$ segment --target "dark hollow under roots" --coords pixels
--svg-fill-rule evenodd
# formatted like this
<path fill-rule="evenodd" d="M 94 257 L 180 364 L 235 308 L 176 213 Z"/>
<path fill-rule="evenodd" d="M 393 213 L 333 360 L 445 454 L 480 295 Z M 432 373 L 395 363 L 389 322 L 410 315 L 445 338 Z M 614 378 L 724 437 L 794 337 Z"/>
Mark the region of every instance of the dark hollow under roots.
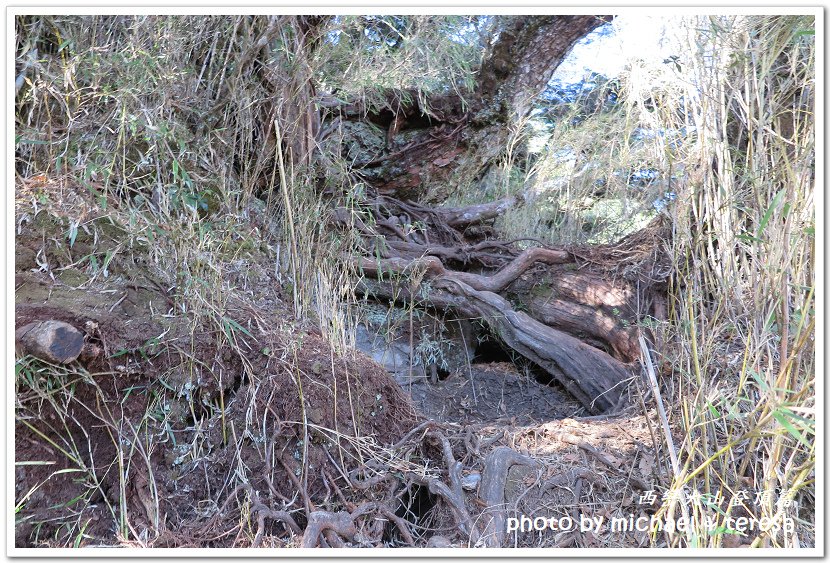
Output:
<path fill-rule="evenodd" d="M 362 295 L 386 302 L 412 303 L 419 307 L 454 311 L 457 317 L 480 319 L 510 352 L 528 360 L 564 387 L 592 414 L 605 413 L 626 405 L 628 385 L 639 370 L 638 321 L 649 315 L 658 315 L 659 291 L 664 285 L 666 271 L 654 276 L 655 263 L 660 261 L 659 236 L 637 234 L 612 245 L 582 249 L 556 249 L 541 245 L 518 251 L 516 241 L 482 240 L 470 235 L 469 225 L 492 219 L 499 209 L 523 203 L 517 198 L 466 208 L 433 208 L 380 195 L 365 205 L 373 210 L 376 220 L 372 226 L 357 215 L 340 210 L 333 215 L 343 227 L 357 229 L 362 235 L 367 254 L 353 264 L 362 276 L 357 288 Z M 489 345 L 484 352 L 503 359 L 502 354 Z M 659 222 L 654 222 L 645 232 L 661 230 Z"/>

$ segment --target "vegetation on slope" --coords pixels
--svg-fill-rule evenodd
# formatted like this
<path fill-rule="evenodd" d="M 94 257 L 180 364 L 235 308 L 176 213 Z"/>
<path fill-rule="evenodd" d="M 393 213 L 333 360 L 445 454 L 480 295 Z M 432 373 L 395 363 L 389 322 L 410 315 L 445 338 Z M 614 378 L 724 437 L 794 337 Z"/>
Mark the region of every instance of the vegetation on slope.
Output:
<path fill-rule="evenodd" d="M 16 363 L 16 541 L 18 546 L 139 545 L 143 546 L 358 545 L 495 545 L 491 520 L 475 517 L 510 498 L 526 512 L 585 500 L 558 491 L 589 483 L 594 500 L 610 514 L 624 514 L 646 487 L 667 500 L 643 511 L 666 521 L 683 516 L 695 523 L 688 531 L 611 537 L 520 536 L 519 546 L 815 546 L 815 42 L 812 16 L 717 16 L 678 20 L 676 60 L 634 63 L 618 78 L 577 99 L 504 98 L 497 83 L 527 84 L 502 55 L 520 55 L 562 20 L 538 20 L 538 35 L 516 33 L 522 18 L 471 17 L 17 16 L 15 120 L 16 328 L 48 318 L 68 321 L 87 335 L 80 362 L 56 366 L 21 352 Z M 601 364 L 631 371 L 630 407 L 617 415 L 633 436 L 603 434 L 588 420 L 535 427 L 464 428 L 422 420 L 393 378 L 354 349 L 358 322 L 367 320 L 370 298 L 409 332 L 470 316 L 491 326 L 481 333 L 557 375 L 568 355 L 541 357 L 569 322 Z M 592 326 L 573 286 L 629 291 L 619 305 L 597 302 Z M 795 524 L 795 529 L 734 534 L 728 519 L 737 515 Z M 417 343 L 426 364 L 443 358 L 442 328 Z M 474 503 L 463 490 L 460 468 L 483 479 Z M 570 27 L 577 39 L 600 21 L 577 20 Z M 469 210 L 498 209 L 467 224 L 457 218 Z M 596 449 L 613 442 L 620 466 Z M 606 482 L 591 480 L 591 463 L 604 467 Z M 550 60 L 531 71 L 534 80 L 556 67 Z M 578 386 L 570 391 L 590 406 L 595 399 Z M 423 252 L 440 241 L 446 255 Z M 501 442 L 536 458 L 517 457 Z"/>

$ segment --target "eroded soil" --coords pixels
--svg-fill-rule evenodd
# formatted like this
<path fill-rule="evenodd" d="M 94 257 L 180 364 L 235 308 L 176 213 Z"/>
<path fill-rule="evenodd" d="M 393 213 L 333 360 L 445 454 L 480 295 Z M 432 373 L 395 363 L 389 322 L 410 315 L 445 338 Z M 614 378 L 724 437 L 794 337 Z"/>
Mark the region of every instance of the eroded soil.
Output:
<path fill-rule="evenodd" d="M 322 531 L 320 545 L 379 546 L 468 545 L 462 514 L 474 522 L 486 517 L 477 492 L 488 454 L 504 445 L 535 459 L 533 466 L 513 466 L 506 475 L 504 502 L 508 514 L 620 513 L 650 509 L 636 504 L 639 493 L 656 482 L 661 469 L 645 416 L 628 413 L 612 419 L 578 419 L 583 410 L 559 388 L 538 382 L 532 372 L 508 362 L 468 363 L 432 383 L 424 371 L 413 381 L 398 380 L 362 352 L 338 354 L 315 327 L 292 319 L 270 257 L 251 246 L 242 263 L 228 262 L 216 279 L 227 298 L 196 310 L 179 273 L 166 271 L 152 255 L 164 242 L 134 236 L 115 211 L 105 211 L 81 190 L 63 192 L 60 205 L 37 200 L 50 186 L 23 186 L 18 191 L 16 256 L 16 327 L 40 319 L 60 319 L 85 332 L 89 353 L 71 365 L 52 366 L 30 357 L 19 358 L 16 368 L 15 441 L 15 542 L 18 547 L 98 546 L 203 547 L 295 546 L 307 540 L 309 526 L 323 515 L 350 514 L 345 531 Z M 512 537 L 511 546 L 642 546 L 647 537 L 549 533 Z M 457 508 L 439 494 L 457 460 L 465 486 Z"/>

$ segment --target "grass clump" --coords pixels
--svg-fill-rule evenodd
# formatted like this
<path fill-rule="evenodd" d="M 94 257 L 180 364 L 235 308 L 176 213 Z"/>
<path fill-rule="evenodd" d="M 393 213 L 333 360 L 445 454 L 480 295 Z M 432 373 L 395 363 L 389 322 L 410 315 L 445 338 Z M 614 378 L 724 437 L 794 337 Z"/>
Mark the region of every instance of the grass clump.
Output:
<path fill-rule="evenodd" d="M 667 423 L 681 439 L 667 438 L 676 460 L 666 498 L 676 498 L 659 513 L 666 519 L 688 518 L 694 523 L 690 532 L 668 534 L 671 546 L 718 547 L 742 541 L 728 532 L 731 517 L 752 515 L 757 526 L 747 541 L 755 547 L 814 545 L 815 415 L 815 128 L 815 27 L 811 16 L 710 16 L 682 19 L 668 38 L 682 55 L 654 65 L 633 60 L 620 76 L 574 101 L 541 106 L 524 134 L 533 141 L 526 166 L 510 166 L 508 189 L 476 194 L 477 202 L 522 193 L 527 204 L 510 210 L 497 220 L 498 231 L 508 240 L 528 237 L 544 244 L 605 243 L 639 230 L 660 215 L 671 227 L 671 236 L 664 242 L 674 262 L 667 319 L 648 321 L 658 334 L 657 369 L 667 390 Z M 761 519 L 778 524 L 763 531 L 756 530 Z M 801 533 L 783 530 L 782 522 L 795 523 Z"/>
<path fill-rule="evenodd" d="M 696 134 L 681 155 L 689 175 L 672 213 L 676 226 L 673 247 L 677 271 L 668 334 L 677 347 L 662 354 L 676 377 L 674 421 L 685 430 L 674 488 L 733 498 L 736 491 L 748 490 L 752 498 L 726 507 L 714 517 L 718 524 L 751 505 L 760 517 L 779 523 L 778 528 L 752 536 L 752 546 L 793 547 L 814 542 L 815 405 L 814 153 L 815 147 L 814 113 L 815 47 L 812 18 L 791 16 L 702 18 L 688 23 L 689 74 L 684 99 Z M 722 533 L 699 534 L 685 538 L 689 545 L 720 546 L 725 541 Z M 796 522 L 803 535 L 782 532 L 784 521 Z M 691 503 L 696 515 L 706 512 L 706 498 Z"/>

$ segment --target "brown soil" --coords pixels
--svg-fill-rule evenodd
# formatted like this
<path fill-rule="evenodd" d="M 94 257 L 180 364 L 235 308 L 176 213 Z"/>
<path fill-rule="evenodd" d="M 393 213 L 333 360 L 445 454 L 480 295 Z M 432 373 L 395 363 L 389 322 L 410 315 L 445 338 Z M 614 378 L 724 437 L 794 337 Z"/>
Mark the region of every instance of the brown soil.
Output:
<path fill-rule="evenodd" d="M 16 327 L 44 318 L 65 321 L 86 333 L 86 354 L 67 366 L 51 366 L 28 356 L 16 364 L 15 453 L 15 542 L 18 547 L 100 546 L 227 547 L 325 545 L 374 546 L 465 545 L 487 508 L 472 490 L 460 495 L 460 478 L 473 479 L 484 471 L 485 459 L 500 446 L 508 446 L 537 460 L 535 467 L 514 466 L 507 472 L 503 495 L 510 514 L 570 510 L 587 503 L 613 512 L 626 509 L 644 483 L 653 483 L 659 470 L 645 418 L 550 422 L 581 413 L 579 404 L 557 388 L 542 384 L 510 363 L 472 365 L 435 384 L 422 380 L 402 388 L 384 369 L 361 353 L 338 355 L 316 330 L 292 319 L 270 260 L 250 260 L 243 269 L 226 271 L 226 279 L 241 287 L 212 315 L 182 310 L 183 297 L 166 272 L 153 266 L 145 241 L 118 247 L 128 236 L 80 190 L 62 194 L 63 206 L 52 205 L 33 214 L 26 197 L 17 205 Z M 554 535 L 510 539 L 515 545 L 636 545 L 642 537 L 598 538 Z M 107 248 L 117 248 L 106 276 L 83 258 Z M 90 228 L 68 249 L 67 228 L 75 220 Z"/>
<path fill-rule="evenodd" d="M 15 443 L 16 543 L 20 547 L 114 543 L 121 534 L 153 529 L 164 544 L 229 545 L 234 538 L 206 542 L 181 533 L 169 535 L 164 531 L 189 529 L 216 510 L 234 488 L 228 479 L 235 475 L 267 497 L 296 498 L 295 477 L 301 481 L 309 499 L 318 499 L 326 486 L 322 481 L 321 467 L 330 465 L 328 447 L 349 461 L 359 454 L 349 440 L 357 436 L 386 443 L 399 439 L 417 420 L 405 394 L 382 368 L 364 356 L 339 357 L 318 333 L 290 321 L 276 282 L 260 267 L 259 290 L 253 299 L 232 299 L 223 314 L 234 323 L 233 338 L 206 319 L 173 313 L 177 296 L 166 293 L 163 278 L 125 253 L 111 260 L 109 277 L 90 275 L 90 268 L 77 268 L 80 234 L 70 250 L 64 228 L 79 215 L 92 223 L 107 216 L 80 193 L 62 193 L 65 206 L 40 210 L 34 217 L 18 208 L 15 327 L 47 318 L 64 321 L 85 332 L 90 353 L 69 366 L 50 366 L 28 356 L 18 363 Z M 124 528 L 116 531 L 113 520 L 125 502 Z M 38 259 L 50 266 L 38 272 Z"/>
<path fill-rule="evenodd" d="M 337 446 L 341 455 L 356 456 L 353 446 L 337 437 L 374 436 L 386 441 L 398 440 L 415 422 L 415 415 L 405 395 L 385 371 L 365 357 L 339 358 L 319 335 L 301 331 L 289 339 L 277 332 L 259 334 L 242 358 L 207 331 L 192 336 L 186 354 L 182 351 L 183 338 L 174 336 L 150 347 L 146 343 L 161 334 L 153 323 L 125 325 L 117 306 L 111 315 L 94 315 L 95 306 L 86 301 L 92 292 L 78 293 L 73 313 L 48 305 L 21 303 L 17 308 L 17 325 L 48 318 L 66 321 L 82 329 L 95 322 L 99 327 L 87 332 L 89 339 L 110 352 L 128 351 L 112 360 L 102 354 L 86 364 L 54 370 L 33 359 L 23 361 L 19 378 L 16 435 L 16 499 L 22 499 L 33 489 L 17 516 L 17 546 L 63 541 L 60 528 L 50 524 L 50 516 L 71 513 L 71 501 L 84 494 L 86 486 L 76 473 L 54 474 L 59 469 L 80 470 L 64 451 L 76 445 L 83 468 L 97 468 L 102 476 L 100 486 L 89 496 L 90 503 L 78 519 L 91 522 L 84 532 L 91 544 L 115 539 L 106 505 L 116 503 L 124 483 L 119 482 L 117 436 L 129 428 L 163 438 L 153 452 L 123 446 L 120 453 L 130 462 L 126 490 L 132 524 L 137 530 L 159 521 L 172 531 L 198 520 L 206 502 L 216 505 L 228 494 L 226 478 L 244 470 L 246 481 L 258 491 L 290 497 L 298 490 L 285 471 L 295 471 L 313 499 L 323 492 L 320 469 L 330 463 L 323 447 Z M 71 399 L 65 404 L 42 400 L 45 392 L 72 385 Z M 117 300 L 118 292 L 108 299 L 95 295 L 96 307 L 107 310 Z M 154 494 L 163 501 L 156 508 L 146 508 Z M 185 373 L 195 365 L 212 365 L 196 374 Z M 40 372 L 49 374 L 45 380 L 37 380 Z M 149 490 L 151 473 L 156 491 Z M 46 280 L 35 287 L 50 288 Z"/>
<path fill-rule="evenodd" d="M 410 384 L 403 382 L 402 387 L 409 393 L 415 408 L 426 416 L 442 422 L 454 422 L 463 424 L 494 423 L 511 426 L 536 424 L 572 416 L 576 413 L 583 413 L 584 409 L 571 397 L 557 386 L 545 385 L 537 382 L 533 374 L 527 371 L 523 373 L 513 363 L 502 362 L 486 364 L 473 364 L 466 370 L 460 370 L 434 385 L 422 378 Z"/>

